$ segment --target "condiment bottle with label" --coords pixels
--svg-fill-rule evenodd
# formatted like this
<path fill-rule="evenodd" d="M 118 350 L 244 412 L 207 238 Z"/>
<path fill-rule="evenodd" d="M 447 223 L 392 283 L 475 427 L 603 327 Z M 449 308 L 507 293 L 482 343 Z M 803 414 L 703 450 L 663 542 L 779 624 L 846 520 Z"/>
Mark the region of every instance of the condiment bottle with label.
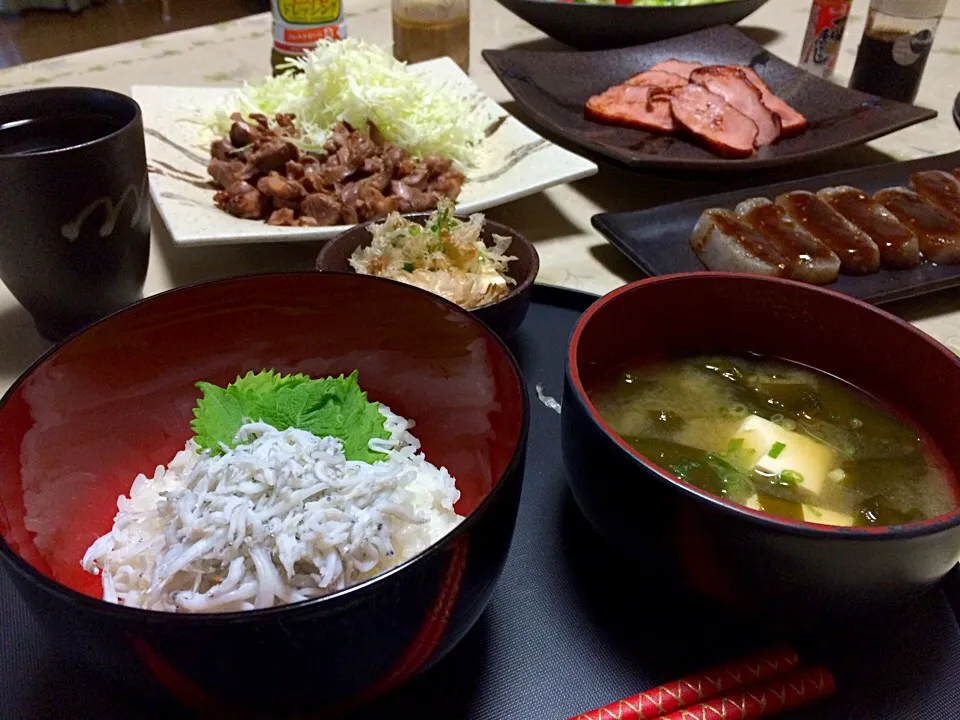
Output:
<path fill-rule="evenodd" d="M 897 101 L 912 103 L 917 95 L 921 79 L 933 44 L 934 36 L 948 0 L 872 0 L 863 36 L 858 51 L 850 83 L 851 88 Z"/>
<path fill-rule="evenodd" d="M 341 0 L 271 0 L 273 19 L 273 46 L 271 54 L 271 65 L 275 76 L 287 70 L 283 66 L 291 59 L 302 55 L 316 47 L 319 41 L 327 39 L 344 39 L 348 34 Z"/>
<path fill-rule="evenodd" d="M 396 59 L 410 63 L 414 63 L 445 56 L 452 58 L 466 73 L 469 68 L 470 42 L 470 23 L 469 0 L 392 0 L 393 44 L 394 55 Z"/>
<path fill-rule="evenodd" d="M 832 75 L 838 58 L 843 35 L 851 7 L 851 0 L 813 0 L 807 28 L 803 43 L 799 67 L 814 75 L 827 79 Z"/>

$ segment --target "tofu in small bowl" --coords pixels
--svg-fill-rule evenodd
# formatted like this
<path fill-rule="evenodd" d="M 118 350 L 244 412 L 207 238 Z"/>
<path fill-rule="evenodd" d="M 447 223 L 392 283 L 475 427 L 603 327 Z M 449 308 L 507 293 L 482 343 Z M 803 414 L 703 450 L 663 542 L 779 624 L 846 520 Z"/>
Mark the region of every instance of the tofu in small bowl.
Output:
<path fill-rule="evenodd" d="M 883 614 L 932 588 L 960 559 L 960 364 L 953 353 L 911 325 L 872 306 L 828 290 L 788 280 L 724 273 L 698 273 L 656 277 L 625 286 L 596 301 L 575 325 L 568 351 L 561 426 L 563 456 L 573 497 L 597 532 L 637 557 L 646 581 L 659 588 L 687 586 L 723 605 L 780 624 L 805 627 Z"/>
<path fill-rule="evenodd" d="M 539 257 L 533 244 L 515 229 L 487 219 L 481 213 L 465 217 L 455 215 L 453 205 L 442 201 L 435 212 L 402 215 L 395 213 L 385 218 L 359 225 L 330 240 L 317 256 L 316 269 L 323 272 L 341 272 L 374 275 L 429 291 L 469 311 L 504 339 L 514 334 L 525 318 L 532 298 L 533 286 L 539 271 Z"/>

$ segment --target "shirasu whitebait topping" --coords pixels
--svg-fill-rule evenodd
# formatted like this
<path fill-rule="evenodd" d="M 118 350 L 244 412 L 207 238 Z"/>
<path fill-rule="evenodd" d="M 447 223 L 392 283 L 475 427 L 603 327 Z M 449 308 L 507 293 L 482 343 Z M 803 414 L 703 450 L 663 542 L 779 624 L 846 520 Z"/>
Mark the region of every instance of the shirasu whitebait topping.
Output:
<path fill-rule="evenodd" d="M 94 542 L 81 561 L 86 570 L 101 574 L 104 600 L 133 607 L 174 612 L 225 612 L 269 607 L 325 595 L 350 586 L 412 557 L 447 534 L 462 518 L 452 509 L 460 494 L 447 470 L 431 465 L 419 451 L 420 442 L 407 431 L 413 424 L 380 406 L 390 438 L 370 440 L 372 450 L 387 452 L 383 460 L 372 464 L 346 460 L 339 440 L 292 428 L 282 431 L 264 423 L 243 424 L 236 438 L 242 443 L 220 455 L 200 451 L 192 439 L 166 468 L 158 467 L 153 478 L 137 476 L 128 498 L 120 496 L 113 530 Z"/>

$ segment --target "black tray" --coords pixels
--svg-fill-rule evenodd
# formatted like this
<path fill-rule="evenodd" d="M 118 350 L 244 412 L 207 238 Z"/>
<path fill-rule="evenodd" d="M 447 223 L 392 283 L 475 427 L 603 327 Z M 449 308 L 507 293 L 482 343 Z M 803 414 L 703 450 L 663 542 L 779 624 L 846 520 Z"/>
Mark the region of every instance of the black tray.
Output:
<path fill-rule="evenodd" d="M 649 275 L 661 275 L 682 272 L 698 272 L 706 269 L 690 248 L 689 238 L 703 210 L 714 207 L 732 209 L 742 200 L 760 196 L 772 199 L 778 194 L 794 190 L 814 191 L 834 185 L 853 185 L 871 193 L 885 187 L 907 184 L 911 173 L 921 170 L 933 169 L 952 170 L 960 165 L 960 151 L 912 161 L 886 164 L 708 196 L 634 212 L 599 214 L 592 218 L 593 225 L 633 262 Z M 881 270 L 875 274 L 859 277 L 841 275 L 829 288 L 875 304 L 887 303 L 960 285 L 960 265 L 940 266 L 924 263 L 910 270 Z"/>
<path fill-rule="evenodd" d="M 743 628 L 730 627 L 719 613 L 672 590 L 645 582 L 642 566 L 600 543 L 581 518 L 569 494 L 559 456 L 559 416 L 536 399 L 536 386 L 557 399 L 561 395 L 566 344 L 573 323 L 595 296 L 538 285 L 529 316 L 512 344 L 529 383 L 532 418 L 526 477 L 519 517 L 511 554 L 492 601 L 476 627 L 447 659 L 409 686 L 355 716 L 353 720 L 422 718 L 432 720 L 558 720 L 763 646 L 774 640 Z M 794 720 L 956 720 L 960 699 L 960 628 L 946 596 L 960 599 L 958 588 L 933 593 L 903 612 L 896 627 L 889 627 L 875 640 L 824 641 L 809 649 L 807 658 L 826 661 L 837 676 L 839 691 L 833 700 L 790 716 Z M 75 668 L 60 664 L 51 641 L 43 637 L 4 576 L 0 575 L 0 720 L 131 720 L 184 717 L 158 690 L 109 686 Z M 270 662 L 269 658 L 251 657 L 251 662 Z"/>

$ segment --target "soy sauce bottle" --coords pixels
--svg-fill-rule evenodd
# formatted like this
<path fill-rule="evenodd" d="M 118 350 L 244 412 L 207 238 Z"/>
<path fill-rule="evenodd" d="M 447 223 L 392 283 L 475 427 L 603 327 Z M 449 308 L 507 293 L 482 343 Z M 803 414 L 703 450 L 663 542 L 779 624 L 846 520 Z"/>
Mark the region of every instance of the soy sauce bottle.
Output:
<path fill-rule="evenodd" d="M 917 95 L 922 77 L 932 46 L 935 33 L 948 0 L 872 0 L 849 86 L 854 89 L 901 102 L 912 103 Z"/>

